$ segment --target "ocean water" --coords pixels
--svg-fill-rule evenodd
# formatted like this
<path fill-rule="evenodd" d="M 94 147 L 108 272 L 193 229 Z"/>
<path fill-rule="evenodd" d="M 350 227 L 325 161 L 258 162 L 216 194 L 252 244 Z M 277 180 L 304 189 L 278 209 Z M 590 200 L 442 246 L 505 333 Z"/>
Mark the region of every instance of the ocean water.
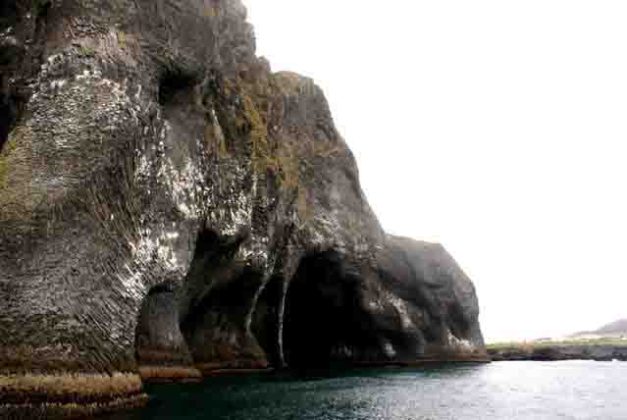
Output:
<path fill-rule="evenodd" d="M 597 419 L 602 420 L 627 419 L 627 362 L 606 362 L 571 361 L 567 362 L 503 362 L 481 365 L 454 365 L 425 369 L 402 370 L 394 369 L 356 370 L 301 375 L 291 374 L 277 374 L 213 378 L 199 384 L 175 384 L 150 386 L 146 389 L 151 396 L 150 404 L 144 409 L 119 415 L 115 419 L 200 419 L 223 420 L 278 420 L 285 419 L 348 420 L 489 419 Z"/>

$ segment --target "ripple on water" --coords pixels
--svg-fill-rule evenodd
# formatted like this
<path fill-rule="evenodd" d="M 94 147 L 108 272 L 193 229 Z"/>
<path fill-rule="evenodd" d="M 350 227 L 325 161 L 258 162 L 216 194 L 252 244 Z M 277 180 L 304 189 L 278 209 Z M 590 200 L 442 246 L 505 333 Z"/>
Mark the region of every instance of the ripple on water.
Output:
<path fill-rule="evenodd" d="M 285 419 L 302 420 L 344 420 L 500 419 L 590 419 L 627 420 L 627 363 L 587 362 L 503 362 L 486 365 L 444 367 L 421 370 L 356 370 L 301 376 L 291 374 L 212 378 L 200 384 L 150 386 L 151 402 L 145 409 L 117 415 L 110 419 L 137 419 L 281 420 Z"/>

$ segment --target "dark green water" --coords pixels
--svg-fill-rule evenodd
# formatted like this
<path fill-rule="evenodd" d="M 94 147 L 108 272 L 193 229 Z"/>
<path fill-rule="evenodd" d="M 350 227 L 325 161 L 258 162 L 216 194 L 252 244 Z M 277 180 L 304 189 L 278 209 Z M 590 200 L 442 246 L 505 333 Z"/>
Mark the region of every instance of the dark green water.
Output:
<path fill-rule="evenodd" d="M 199 384 L 150 386 L 148 391 L 152 398 L 147 408 L 133 413 L 127 413 L 115 419 L 204 419 L 253 420 L 310 419 L 322 420 L 341 419 L 349 420 L 384 419 L 398 420 L 429 419 L 627 419 L 627 362 L 503 362 L 486 365 L 453 366 L 419 370 L 397 370 L 385 369 L 336 372 L 332 375 L 275 375 L 215 378 Z"/>

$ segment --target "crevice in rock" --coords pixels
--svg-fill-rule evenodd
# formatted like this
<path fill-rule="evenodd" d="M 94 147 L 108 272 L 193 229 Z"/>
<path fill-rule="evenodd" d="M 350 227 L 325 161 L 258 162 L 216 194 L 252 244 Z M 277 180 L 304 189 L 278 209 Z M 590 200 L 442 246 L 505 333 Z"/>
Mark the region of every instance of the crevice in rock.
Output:
<path fill-rule="evenodd" d="M 0 152 L 2 151 L 14 122 L 14 112 L 11 105 L 9 98 L 4 95 L 0 94 Z"/>
<path fill-rule="evenodd" d="M 44 30 L 46 21 L 47 20 L 52 3 L 51 0 L 36 0 L 34 3 L 34 10 L 36 22 L 36 27 L 38 31 Z"/>
<path fill-rule="evenodd" d="M 283 280 L 282 276 L 273 276 L 269 280 L 258 299 L 251 325 L 251 331 L 258 341 L 268 358 L 268 360 L 272 366 L 282 367 L 281 352 L 277 338 L 279 336 L 279 309 L 282 296 Z"/>
<path fill-rule="evenodd" d="M 286 301 L 283 336 L 285 359 L 288 366 L 295 368 L 323 367 L 333 364 L 349 363 L 353 361 L 360 361 L 366 357 L 364 349 L 378 349 L 375 338 L 370 334 L 369 318 L 362 310 L 360 304 L 359 276 L 343 263 L 341 255 L 332 251 L 305 256 L 289 286 Z"/>
<path fill-rule="evenodd" d="M 8 69 L 16 53 L 14 45 L 8 44 L 6 45 L 0 44 L 0 153 L 8 139 L 9 134 L 14 127 L 18 117 L 18 114 L 23 106 L 24 101 L 17 97 L 10 87 L 9 78 L 9 71 L 2 75 L 4 69 Z"/>

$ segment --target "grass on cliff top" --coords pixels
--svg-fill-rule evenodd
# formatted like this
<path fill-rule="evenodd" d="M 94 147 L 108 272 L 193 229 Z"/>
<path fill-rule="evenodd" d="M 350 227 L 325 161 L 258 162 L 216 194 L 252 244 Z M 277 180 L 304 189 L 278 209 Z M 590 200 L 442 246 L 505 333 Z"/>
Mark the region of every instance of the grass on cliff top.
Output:
<path fill-rule="evenodd" d="M 491 343 L 486 345 L 486 349 L 495 351 L 518 348 L 528 348 L 526 349 L 537 348 L 564 347 L 583 346 L 614 346 L 627 347 L 627 338 L 614 338 L 609 337 L 605 338 L 585 339 L 572 339 L 549 341 L 535 341 L 509 342 Z"/>

